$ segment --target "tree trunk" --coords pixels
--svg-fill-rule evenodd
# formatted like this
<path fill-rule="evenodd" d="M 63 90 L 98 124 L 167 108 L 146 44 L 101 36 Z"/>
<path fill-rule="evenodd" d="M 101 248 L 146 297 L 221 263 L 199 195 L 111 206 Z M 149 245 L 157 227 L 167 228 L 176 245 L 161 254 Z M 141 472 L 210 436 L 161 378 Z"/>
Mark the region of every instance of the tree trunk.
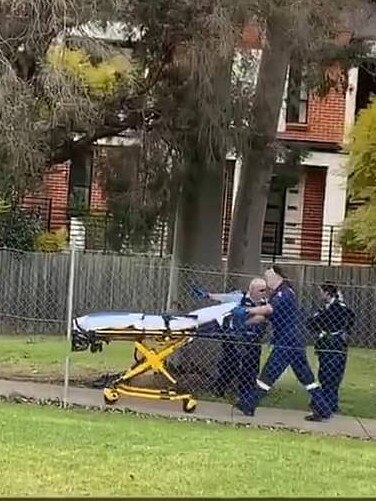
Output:
<path fill-rule="evenodd" d="M 260 258 L 264 221 L 269 191 L 275 160 L 274 144 L 276 137 L 290 55 L 289 49 L 284 42 L 284 26 L 276 18 L 269 22 L 266 34 L 266 41 L 261 60 L 259 71 L 253 112 L 255 132 L 248 151 L 244 152 L 239 185 L 235 205 L 232 225 L 230 235 L 230 241 L 228 261 L 228 269 L 231 274 L 238 272 L 256 274 L 260 273 Z"/>
<path fill-rule="evenodd" d="M 212 87 L 208 93 L 201 95 L 202 89 L 198 86 L 191 89 L 193 96 L 192 102 L 198 101 L 195 110 L 197 117 L 192 122 L 192 128 L 190 132 L 190 141 L 184 145 L 185 154 L 186 172 L 178 205 L 177 237 L 175 241 L 175 255 L 176 261 L 181 266 L 207 267 L 220 269 L 222 264 L 222 219 L 223 187 L 229 120 L 228 111 L 231 87 L 231 74 L 233 55 L 232 49 L 228 57 L 217 61 L 210 78 Z M 211 123 L 212 117 L 201 116 L 202 107 L 201 99 L 207 99 L 213 111 L 212 115 L 218 119 L 214 128 Z M 205 133 L 200 135 L 200 123 Z M 192 106 L 188 100 L 188 106 Z"/>
<path fill-rule="evenodd" d="M 182 266 L 209 267 L 219 269 L 221 264 L 222 208 L 223 186 L 223 170 L 222 165 L 217 168 L 205 169 L 203 166 L 200 170 L 195 165 L 195 173 L 188 182 L 184 183 L 178 207 L 177 235 L 175 252 L 177 262 Z"/>
<path fill-rule="evenodd" d="M 221 273 L 207 273 L 212 270 L 221 270 L 222 216 L 223 172 L 221 168 L 204 169 L 198 170 L 196 165 L 191 169 L 195 174 L 190 173 L 190 178 L 183 184 L 178 201 L 175 220 L 172 258 L 169 282 L 169 290 L 166 304 L 167 310 L 173 311 L 178 302 L 186 312 L 197 306 L 193 297 L 191 288 L 193 284 L 211 290 L 221 290 L 223 286 L 223 278 Z"/>

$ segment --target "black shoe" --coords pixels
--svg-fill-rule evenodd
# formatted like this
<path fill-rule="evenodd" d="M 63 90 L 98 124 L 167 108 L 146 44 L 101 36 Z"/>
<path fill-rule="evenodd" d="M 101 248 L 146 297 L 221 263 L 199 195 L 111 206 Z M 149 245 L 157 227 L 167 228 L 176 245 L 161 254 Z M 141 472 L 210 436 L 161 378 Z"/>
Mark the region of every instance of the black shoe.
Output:
<path fill-rule="evenodd" d="M 329 418 L 324 418 L 324 417 L 319 415 L 315 413 L 313 413 L 303 418 L 307 421 L 312 422 L 323 422 L 327 420 Z"/>
<path fill-rule="evenodd" d="M 241 411 L 244 415 L 249 417 L 253 417 L 255 413 L 255 411 L 256 410 L 247 408 L 239 403 L 238 403 L 234 405 L 235 408 Z"/>

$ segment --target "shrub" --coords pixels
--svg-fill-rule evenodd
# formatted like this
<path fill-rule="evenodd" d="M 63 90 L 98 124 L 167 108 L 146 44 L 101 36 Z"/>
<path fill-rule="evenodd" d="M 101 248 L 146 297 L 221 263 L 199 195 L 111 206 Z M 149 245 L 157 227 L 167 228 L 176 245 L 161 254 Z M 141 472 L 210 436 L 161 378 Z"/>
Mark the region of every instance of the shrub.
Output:
<path fill-rule="evenodd" d="M 37 235 L 35 242 L 35 249 L 44 252 L 61 252 L 67 247 L 68 243 L 68 231 L 64 228 L 62 228 L 53 232 L 49 232 L 45 231 Z"/>
<path fill-rule="evenodd" d="M 33 251 L 36 237 L 43 231 L 43 225 L 39 216 L 36 212 L 23 210 L 16 207 L 13 207 L 0 214 L 0 247 L 4 247 L 24 251 Z"/>

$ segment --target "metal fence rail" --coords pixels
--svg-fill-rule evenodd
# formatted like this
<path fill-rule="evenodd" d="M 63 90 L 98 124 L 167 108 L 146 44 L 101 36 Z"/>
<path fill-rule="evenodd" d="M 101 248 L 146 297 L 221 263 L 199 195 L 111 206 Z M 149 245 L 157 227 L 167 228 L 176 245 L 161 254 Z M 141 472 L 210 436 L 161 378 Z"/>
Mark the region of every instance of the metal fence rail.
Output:
<path fill-rule="evenodd" d="M 150 222 L 139 217 L 133 219 L 131 214 L 124 213 L 121 217 L 115 217 L 107 211 L 102 210 L 75 210 L 55 204 L 53 200 L 34 197 L 24 199 L 22 210 L 27 213 L 31 211 L 38 214 L 43 229 L 48 230 L 66 229 L 71 240 L 74 238 L 79 249 L 107 253 L 115 252 L 124 254 L 135 253 L 163 257 L 171 254 L 173 238 L 173 222 L 160 219 L 150 227 Z M 277 223 L 265 222 L 262 243 L 262 256 L 267 260 L 287 263 L 302 262 L 309 264 L 318 264 L 330 266 L 349 265 L 373 265 L 372 257 L 361 251 L 353 251 L 347 250 L 340 245 L 340 226 L 323 225 L 319 231 L 315 227 L 311 228 L 297 223 Z M 223 258 L 226 259 L 228 251 L 229 228 L 226 222 L 223 222 L 222 249 Z"/>

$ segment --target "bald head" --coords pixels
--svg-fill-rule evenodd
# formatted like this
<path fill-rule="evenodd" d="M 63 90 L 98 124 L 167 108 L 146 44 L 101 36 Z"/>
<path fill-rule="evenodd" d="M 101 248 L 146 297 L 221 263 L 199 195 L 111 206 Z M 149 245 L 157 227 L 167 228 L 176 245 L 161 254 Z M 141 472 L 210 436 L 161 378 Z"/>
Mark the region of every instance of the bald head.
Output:
<path fill-rule="evenodd" d="M 252 279 L 249 285 L 248 292 L 250 297 L 255 301 L 259 301 L 266 296 L 266 281 L 262 278 L 255 278 L 253 279 Z"/>

